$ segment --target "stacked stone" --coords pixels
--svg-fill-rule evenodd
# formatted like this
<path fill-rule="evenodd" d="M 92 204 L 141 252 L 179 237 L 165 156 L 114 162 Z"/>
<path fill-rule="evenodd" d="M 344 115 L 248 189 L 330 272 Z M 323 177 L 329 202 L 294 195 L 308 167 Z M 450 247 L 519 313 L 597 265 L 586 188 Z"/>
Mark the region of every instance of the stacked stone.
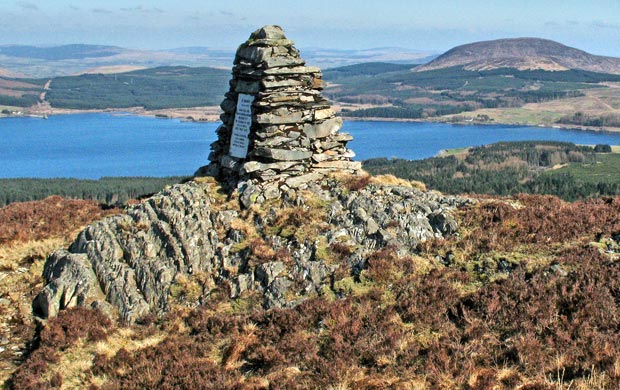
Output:
<path fill-rule="evenodd" d="M 245 203 L 259 202 L 306 187 L 308 183 L 318 181 L 326 174 L 334 171 L 356 173 L 361 169 L 361 164 L 350 160 L 356 155 L 345 146 L 352 138 L 349 134 L 339 133 L 343 119 L 335 117 L 328 101 L 320 95 L 323 84 L 320 68 L 307 66 L 292 42 L 286 38 L 282 29 L 277 26 L 266 26 L 251 34 L 250 39 L 237 49 L 230 89 L 220 106 L 224 112 L 221 117 L 222 125 L 217 129 L 218 140 L 211 145 L 210 163 L 206 173 L 238 188 Z M 253 97 L 248 149 L 245 158 L 233 157 L 230 150 L 231 138 L 239 94 L 249 95 Z"/>

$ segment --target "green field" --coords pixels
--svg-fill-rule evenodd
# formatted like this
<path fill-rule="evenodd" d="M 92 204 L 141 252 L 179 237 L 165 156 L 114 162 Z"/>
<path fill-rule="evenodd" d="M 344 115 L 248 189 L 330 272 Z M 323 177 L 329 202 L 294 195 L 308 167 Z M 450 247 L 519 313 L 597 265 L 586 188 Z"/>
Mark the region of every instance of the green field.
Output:
<path fill-rule="evenodd" d="M 21 107 L 15 106 L 0 105 L 0 114 L 8 114 L 15 111 L 19 111 Z"/>
<path fill-rule="evenodd" d="M 518 124 L 535 126 L 536 125 L 544 125 L 548 126 L 557 122 L 563 117 L 561 113 L 545 110 L 535 110 L 518 107 L 508 107 L 510 108 L 492 109 L 482 109 L 478 110 L 474 113 L 468 114 L 469 113 L 458 114 L 447 118 L 449 121 L 461 123 L 471 120 L 476 123 L 488 123 L 486 122 L 501 123 Z M 485 114 L 489 118 L 484 121 L 478 119 Z M 445 116 L 439 120 L 446 120 Z"/>
<path fill-rule="evenodd" d="M 620 153 L 610 153 L 608 154 L 597 154 L 596 163 L 578 164 L 571 164 L 568 166 L 552 171 L 545 173 L 550 175 L 559 174 L 570 174 L 577 180 L 589 183 L 611 183 L 615 184 L 620 183 Z"/>
<path fill-rule="evenodd" d="M 457 148 L 442 150 L 439 154 L 439 156 L 447 156 L 458 155 L 467 152 L 469 149 L 469 147 L 465 147 L 461 148 Z"/>

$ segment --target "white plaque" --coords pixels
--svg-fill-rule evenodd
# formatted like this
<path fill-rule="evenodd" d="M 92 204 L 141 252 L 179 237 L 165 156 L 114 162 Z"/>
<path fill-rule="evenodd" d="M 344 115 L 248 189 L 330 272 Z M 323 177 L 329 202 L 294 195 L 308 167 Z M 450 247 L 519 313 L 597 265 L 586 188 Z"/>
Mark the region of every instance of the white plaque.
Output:
<path fill-rule="evenodd" d="M 244 94 L 239 94 L 231 137 L 229 155 L 240 159 L 246 158 L 249 145 L 249 138 L 250 128 L 252 124 L 252 117 L 251 106 L 255 96 Z"/>

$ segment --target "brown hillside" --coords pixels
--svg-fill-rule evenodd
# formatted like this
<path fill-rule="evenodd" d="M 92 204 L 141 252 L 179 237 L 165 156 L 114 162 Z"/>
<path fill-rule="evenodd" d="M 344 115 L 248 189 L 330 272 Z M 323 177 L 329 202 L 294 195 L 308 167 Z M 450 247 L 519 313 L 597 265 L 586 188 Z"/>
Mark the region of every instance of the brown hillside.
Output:
<path fill-rule="evenodd" d="M 550 40 L 534 38 L 514 38 L 477 42 L 458 46 L 448 51 L 429 63 L 415 68 L 415 71 L 424 71 L 456 66 L 462 66 L 469 70 L 484 70 L 500 68 L 514 68 L 522 70 L 531 69 L 557 70 L 578 69 L 596 72 L 620 74 L 620 58 L 597 56 Z"/>
<path fill-rule="evenodd" d="M 143 66 L 130 65 L 126 65 L 117 65 L 101 66 L 87 69 L 83 71 L 77 72 L 76 75 L 87 74 L 113 74 L 124 73 L 139 70 L 147 69 L 147 67 Z"/>
<path fill-rule="evenodd" d="M 9 70 L 8 69 L 0 68 L 0 77 L 5 77 L 12 78 L 23 77 L 23 75 Z"/>
<path fill-rule="evenodd" d="M 92 221 L 118 211 L 118 209 L 114 209 L 105 211 L 94 201 L 64 199 L 59 196 L 52 196 L 40 201 L 14 203 L 0 209 L 0 219 L 2 223 L 0 227 L 0 245 L 8 244 L 14 241 L 42 240 L 50 237 L 63 236 Z"/>
<path fill-rule="evenodd" d="M 106 215 L 119 211 L 118 209 L 102 210 L 96 202 L 80 200 L 70 200 L 54 196 L 38 201 L 15 203 L 0 209 L 0 389 L 9 376 L 28 355 L 31 341 L 34 337 L 36 324 L 32 315 L 31 303 L 35 295 L 43 286 L 42 273 L 45 259 L 50 252 L 60 247 L 66 247 L 74 236 L 74 232 L 85 225 Z M 20 388 L 41 388 L 36 386 L 23 386 Z"/>

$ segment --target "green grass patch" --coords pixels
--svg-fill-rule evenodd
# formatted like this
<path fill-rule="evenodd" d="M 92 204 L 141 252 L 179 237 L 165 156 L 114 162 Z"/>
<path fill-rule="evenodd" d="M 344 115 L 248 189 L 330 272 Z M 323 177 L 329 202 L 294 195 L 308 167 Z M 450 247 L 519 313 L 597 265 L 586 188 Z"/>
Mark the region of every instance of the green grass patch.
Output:
<path fill-rule="evenodd" d="M 469 151 L 470 148 L 468 147 L 461 147 L 463 148 L 458 148 L 448 149 L 442 150 L 439 155 L 441 156 L 445 156 L 456 155 L 462 154 L 468 151 Z"/>
<path fill-rule="evenodd" d="M 616 152 L 605 154 L 597 154 L 595 163 L 574 163 L 567 166 L 547 173 L 552 175 L 557 174 L 562 174 L 567 173 L 571 175 L 577 180 L 589 183 L 620 183 L 620 155 L 618 152 L 618 148 L 616 145 Z"/>

